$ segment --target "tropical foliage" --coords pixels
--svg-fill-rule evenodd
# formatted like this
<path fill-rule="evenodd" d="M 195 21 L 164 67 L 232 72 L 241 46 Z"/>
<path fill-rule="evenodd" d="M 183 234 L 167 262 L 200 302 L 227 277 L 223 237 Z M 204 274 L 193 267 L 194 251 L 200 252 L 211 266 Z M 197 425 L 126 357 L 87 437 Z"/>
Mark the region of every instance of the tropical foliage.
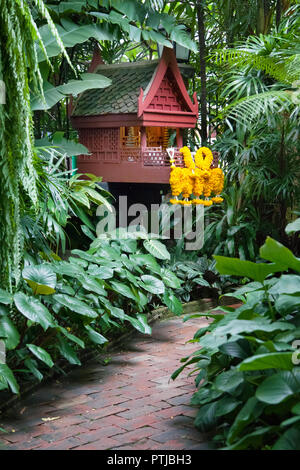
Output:
<path fill-rule="evenodd" d="M 261 258 L 270 262 L 255 263 L 234 258 L 215 256 L 217 268 L 220 274 L 248 277 L 250 282 L 233 293 L 241 302 L 241 306 L 237 308 L 227 307 L 216 313 L 193 315 L 192 318 L 203 317 L 211 318 L 212 322 L 208 326 L 198 330 L 192 341 L 201 348 L 190 357 L 183 359 L 184 365 L 173 374 L 174 379 L 189 364 L 195 364 L 196 382 L 199 389 L 192 398 L 192 403 L 200 408 L 194 424 L 202 431 L 212 431 L 216 433 L 214 440 L 223 448 L 232 450 L 245 449 L 265 449 L 284 450 L 299 449 L 300 427 L 299 406 L 300 402 L 299 389 L 300 368 L 297 347 L 299 343 L 300 283 L 300 262 L 289 249 L 269 237 L 259 251 Z M 294 227 L 287 230 L 296 230 L 299 218 Z"/>
<path fill-rule="evenodd" d="M 63 359 L 74 365 L 80 365 L 80 351 L 101 348 L 114 338 L 116 329 L 124 330 L 127 323 L 144 334 L 151 334 L 151 328 L 148 324 L 148 314 L 153 306 L 164 304 L 176 314 L 182 314 L 182 307 L 173 290 L 180 287 L 181 282 L 171 270 L 160 267 L 159 260 L 170 258 L 166 248 L 159 241 L 149 239 L 144 235 L 131 233 L 131 237 L 112 241 L 95 239 L 87 251 L 75 249 L 67 261 L 58 259 L 38 264 L 29 264 L 22 270 L 22 282 L 19 288 L 13 295 L 7 291 L 0 289 L 0 338 L 4 341 L 7 351 L 7 363 L 0 366 L 0 390 L 10 389 L 14 394 L 19 392 L 19 382 L 23 385 L 33 379 L 42 380 L 49 367 L 59 371 L 62 364 L 58 359 Z"/>

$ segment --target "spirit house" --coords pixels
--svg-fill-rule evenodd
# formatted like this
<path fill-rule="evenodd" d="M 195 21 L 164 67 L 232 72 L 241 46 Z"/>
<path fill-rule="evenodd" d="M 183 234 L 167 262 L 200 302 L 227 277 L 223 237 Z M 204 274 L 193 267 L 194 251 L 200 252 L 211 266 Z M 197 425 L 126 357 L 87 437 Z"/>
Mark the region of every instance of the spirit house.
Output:
<path fill-rule="evenodd" d="M 84 144 L 92 155 L 79 156 L 77 166 L 80 173 L 92 173 L 103 178 L 104 182 L 151 183 L 168 183 L 170 174 L 170 160 L 166 151 L 171 140 L 175 151 L 176 166 L 182 166 L 182 156 L 179 151 L 183 144 L 182 130 L 195 127 L 198 116 L 198 105 L 196 93 L 191 100 L 186 89 L 187 79 L 193 75 L 192 67 L 185 64 L 178 64 L 173 49 L 165 48 L 159 60 L 105 65 L 94 55 L 90 71 L 111 78 L 112 84 L 104 89 L 89 90 L 81 94 L 74 104 L 71 118 L 73 127 L 78 130 L 80 143 Z"/>

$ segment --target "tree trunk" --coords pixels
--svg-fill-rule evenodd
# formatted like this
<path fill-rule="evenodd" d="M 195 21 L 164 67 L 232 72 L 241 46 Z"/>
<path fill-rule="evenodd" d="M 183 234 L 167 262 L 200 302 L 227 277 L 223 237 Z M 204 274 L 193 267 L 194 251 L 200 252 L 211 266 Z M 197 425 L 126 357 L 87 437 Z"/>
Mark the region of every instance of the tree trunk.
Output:
<path fill-rule="evenodd" d="M 197 0 L 196 8 L 198 25 L 199 47 L 200 73 L 201 85 L 200 107 L 201 119 L 201 133 L 200 131 L 202 145 L 206 145 L 208 136 L 207 133 L 207 93 L 206 60 L 206 55 L 205 32 L 205 14 L 204 9 L 206 0 Z"/>
<path fill-rule="evenodd" d="M 279 25 L 281 20 L 282 8 L 282 0 L 277 0 L 276 7 L 276 27 L 278 28 Z"/>

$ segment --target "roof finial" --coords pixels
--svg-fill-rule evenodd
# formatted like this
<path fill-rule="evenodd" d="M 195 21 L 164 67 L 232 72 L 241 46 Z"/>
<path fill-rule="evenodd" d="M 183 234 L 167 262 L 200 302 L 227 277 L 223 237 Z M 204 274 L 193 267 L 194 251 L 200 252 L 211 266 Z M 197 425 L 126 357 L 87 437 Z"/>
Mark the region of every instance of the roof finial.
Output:
<path fill-rule="evenodd" d="M 89 73 L 93 73 L 99 65 L 104 64 L 100 51 L 99 46 L 96 44 L 95 46 L 92 60 L 88 70 Z"/>

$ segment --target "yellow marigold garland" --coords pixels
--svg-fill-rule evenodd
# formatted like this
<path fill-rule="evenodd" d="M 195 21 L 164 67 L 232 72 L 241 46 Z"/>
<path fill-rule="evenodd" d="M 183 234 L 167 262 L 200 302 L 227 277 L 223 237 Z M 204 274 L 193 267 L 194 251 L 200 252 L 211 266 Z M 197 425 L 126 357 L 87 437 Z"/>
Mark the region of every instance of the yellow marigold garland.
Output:
<path fill-rule="evenodd" d="M 209 170 L 213 161 L 213 155 L 210 149 L 209 149 L 205 147 L 200 147 L 202 148 L 198 149 L 195 155 L 195 163 L 198 168 L 204 170 Z"/>
<path fill-rule="evenodd" d="M 195 169 L 195 163 L 192 157 L 191 152 L 189 148 L 185 146 L 186 147 L 181 148 L 180 151 L 183 154 L 185 166 L 186 168 Z"/>
<path fill-rule="evenodd" d="M 181 194 L 182 190 L 182 168 L 174 167 L 171 169 L 170 180 L 169 179 L 173 197 L 174 196 L 178 196 Z"/>
<path fill-rule="evenodd" d="M 210 149 L 202 147 L 196 152 L 194 161 L 189 147 L 184 147 L 179 150 L 184 156 L 185 169 L 174 166 L 175 160 L 172 160 L 170 179 L 170 183 L 172 194 L 175 198 L 169 201 L 173 204 L 189 205 L 192 204 L 200 204 L 206 206 L 210 206 L 214 203 L 220 203 L 224 200 L 219 196 L 223 189 L 224 185 L 224 172 L 219 168 L 211 168 L 213 160 L 213 155 Z M 179 200 L 178 197 L 181 193 L 184 200 Z M 194 195 L 196 199 L 190 200 L 189 198 Z M 206 199 L 198 199 L 203 195 Z M 211 197 L 213 193 L 215 196 Z"/>

